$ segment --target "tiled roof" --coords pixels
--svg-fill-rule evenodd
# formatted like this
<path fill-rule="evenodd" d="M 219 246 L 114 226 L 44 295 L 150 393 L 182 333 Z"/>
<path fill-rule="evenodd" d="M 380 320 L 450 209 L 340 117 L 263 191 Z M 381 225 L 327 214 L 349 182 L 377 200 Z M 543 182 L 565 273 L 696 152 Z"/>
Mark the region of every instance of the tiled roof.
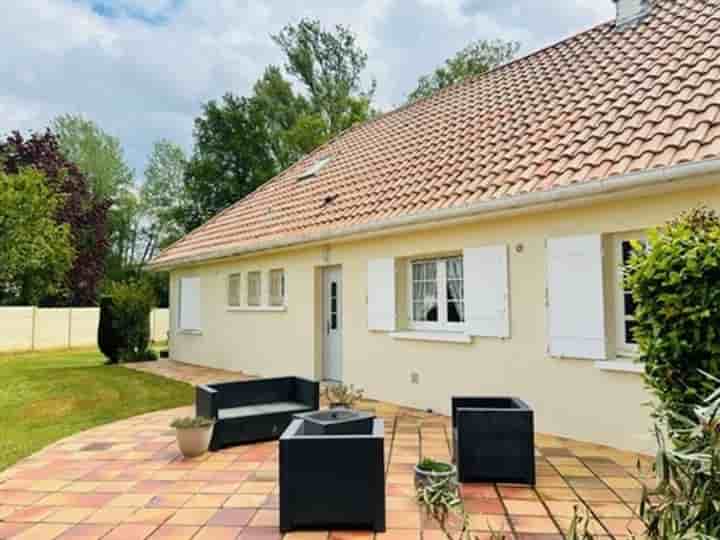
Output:
<path fill-rule="evenodd" d="M 293 241 L 311 233 L 341 229 L 444 208 L 458 207 L 651 169 L 720 158 L 720 0 L 654 0 L 651 14 L 638 26 L 617 31 L 614 20 L 497 69 L 355 127 L 320 148 L 164 251 L 153 261 L 153 265 L 171 265 L 190 257 L 211 257 L 217 249 L 251 248 L 273 240 Z M 299 180 L 301 173 L 322 157 L 332 157 L 315 177 Z"/>

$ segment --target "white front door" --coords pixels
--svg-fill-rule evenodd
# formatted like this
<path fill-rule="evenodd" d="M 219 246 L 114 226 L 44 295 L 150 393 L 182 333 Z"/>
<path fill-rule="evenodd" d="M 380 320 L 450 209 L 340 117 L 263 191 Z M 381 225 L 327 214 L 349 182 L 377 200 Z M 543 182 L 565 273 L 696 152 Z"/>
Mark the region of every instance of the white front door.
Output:
<path fill-rule="evenodd" d="M 323 356 L 324 360 L 323 371 L 323 379 L 334 381 L 342 381 L 342 275 L 340 267 L 324 269 L 323 278 L 323 341 Z"/>

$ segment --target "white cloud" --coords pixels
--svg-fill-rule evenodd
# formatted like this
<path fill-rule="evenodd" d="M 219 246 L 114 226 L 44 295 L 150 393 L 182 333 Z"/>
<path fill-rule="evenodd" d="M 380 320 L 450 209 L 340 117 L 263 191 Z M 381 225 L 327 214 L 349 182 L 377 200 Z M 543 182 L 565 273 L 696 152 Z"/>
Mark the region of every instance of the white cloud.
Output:
<path fill-rule="evenodd" d="M 352 28 L 369 54 L 368 77 L 375 76 L 378 82 L 377 101 L 383 109 L 401 103 L 420 75 L 428 72 L 473 39 L 486 38 L 520 39 L 525 53 L 612 17 L 612 0 L 412 0 L 358 0 L 352 3 L 323 0 L 290 3 L 286 0 L 246 1 L 230 0 L 25 0 L 4 6 L 0 30 L 5 45 L 0 60 L 0 131 L 42 129 L 57 113 L 83 113 L 120 138 L 129 159 L 140 175 L 153 141 L 163 136 L 190 147 L 193 121 L 203 103 L 229 91 L 246 94 L 267 64 L 283 62 L 269 36 L 303 17 L 317 17 L 326 25 L 343 24 Z M 101 4 L 110 9 L 104 16 L 90 6 Z"/>

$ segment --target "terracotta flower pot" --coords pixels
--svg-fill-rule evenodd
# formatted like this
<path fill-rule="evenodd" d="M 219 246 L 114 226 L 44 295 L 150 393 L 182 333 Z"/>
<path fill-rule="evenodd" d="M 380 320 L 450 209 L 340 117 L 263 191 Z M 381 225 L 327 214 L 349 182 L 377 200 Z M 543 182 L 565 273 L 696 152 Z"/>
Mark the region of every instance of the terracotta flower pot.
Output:
<path fill-rule="evenodd" d="M 202 455 L 208 451 L 209 446 L 212 436 L 214 424 L 206 427 L 176 429 L 177 440 L 179 448 L 184 457 L 189 458 L 197 457 Z"/>

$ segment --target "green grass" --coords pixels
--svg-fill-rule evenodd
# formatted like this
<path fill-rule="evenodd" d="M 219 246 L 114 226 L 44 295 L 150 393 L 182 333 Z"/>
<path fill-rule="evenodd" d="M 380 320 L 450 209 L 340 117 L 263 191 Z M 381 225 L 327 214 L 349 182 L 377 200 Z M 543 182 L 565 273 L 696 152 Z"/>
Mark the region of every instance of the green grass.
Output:
<path fill-rule="evenodd" d="M 57 440 L 92 427 L 148 412 L 193 404 L 193 387 L 188 384 L 118 366 L 104 365 L 104 358 L 97 352 L 66 351 L 47 353 L 26 353 L 0 356 L 0 471 Z"/>

